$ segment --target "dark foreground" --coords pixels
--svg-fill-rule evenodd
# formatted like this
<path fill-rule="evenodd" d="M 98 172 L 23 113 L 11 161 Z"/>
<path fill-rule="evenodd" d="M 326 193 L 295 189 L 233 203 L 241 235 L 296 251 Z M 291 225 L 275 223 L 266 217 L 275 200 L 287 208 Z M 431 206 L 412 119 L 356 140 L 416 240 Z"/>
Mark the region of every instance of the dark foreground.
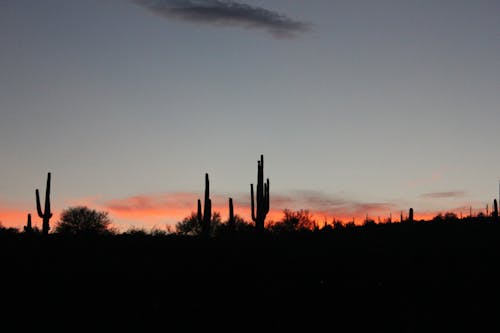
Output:
<path fill-rule="evenodd" d="M 1 325 L 15 328 L 7 331 L 38 330 L 61 328 L 69 332 L 84 328 L 90 331 L 124 331 L 192 332 L 196 331 L 261 332 L 301 331 L 306 332 L 457 332 L 500 332 L 500 225 L 489 223 L 452 223 L 442 224 L 416 223 L 412 225 L 397 224 L 297 235 L 263 237 L 238 236 L 206 240 L 172 237 L 117 236 L 88 239 L 70 239 L 52 235 L 46 239 L 16 235 L 0 235 L 1 282 Z"/>

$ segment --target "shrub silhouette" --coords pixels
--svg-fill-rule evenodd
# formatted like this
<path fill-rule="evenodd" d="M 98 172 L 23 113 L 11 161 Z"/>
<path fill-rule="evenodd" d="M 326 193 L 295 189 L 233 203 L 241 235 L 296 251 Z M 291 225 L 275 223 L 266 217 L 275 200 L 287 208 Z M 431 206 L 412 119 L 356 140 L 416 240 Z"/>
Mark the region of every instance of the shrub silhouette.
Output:
<path fill-rule="evenodd" d="M 90 235 L 100 235 L 113 233 L 114 231 L 111 227 L 111 221 L 108 216 L 108 213 L 103 211 L 97 211 L 84 206 L 78 206 L 74 207 L 71 207 L 65 210 L 61 214 L 60 221 L 57 222 L 55 231 L 56 233 L 72 235 L 81 235 L 85 234 Z"/>
<path fill-rule="evenodd" d="M 229 219 L 223 223 L 218 226 L 215 231 L 215 236 L 233 235 L 240 234 L 248 234 L 254 232 L 254 225 L 249 222 L 245 220 L 240 216 L 236 214 L 232 216 L 232 219 Z"/>
<path fill-rule="evenodd" d="M 304 231 L 313 230 L 315 226 L 315 221 L 309 211 L 302 209 L 297 211 L 293 211 L 288 209 L 284 209 L 283 212 L 284 216 L 283 216 L 282 220 L 275 223 L 271 226 L 271 230 L 278 233 L 283 232 Z"/>

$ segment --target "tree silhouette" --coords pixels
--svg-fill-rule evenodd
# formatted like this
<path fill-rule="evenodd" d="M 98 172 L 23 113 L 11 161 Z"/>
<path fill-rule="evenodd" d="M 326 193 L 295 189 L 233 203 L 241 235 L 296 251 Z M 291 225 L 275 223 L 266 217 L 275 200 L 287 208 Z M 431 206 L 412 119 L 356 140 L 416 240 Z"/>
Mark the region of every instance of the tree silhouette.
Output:
<path fill-rule="evenodd" d="M 189 216 L 185 217 L 182 221 L 178 222 L 175 227 L 176 233 L 181 235 L 196 236 L 202 236 L 203 232 L 202 224 L 203 220 L 200 221 L 196 212 L 192 212 Z M 219 212 L 214 212 L 211 217 L 209 222 L 209 226 L 208 235 L 210 236 L 214 235 L 221 224 L 221 216 Z"/>
<path fill-rule="evenodd" d="M 92 235 L 100 235 L 112 233 L 113 231 L 111 227 L 111 221 L 108 216 L 108 213 L 103 211 L 97 211 L 84 206 L 78 206 L 76 207 L 71 207 L 65 210 L 61 214 L 60 221 L 57 222 L 55 231 L 60 234 L 83 235 L 81 234 Z"/>
<path fill-rule="evenodd" d="M 459 220 L 458 216 L 455 213 L 451 212 L 446 212 L 443 218 L 447 222 L 455 222 Z"/>

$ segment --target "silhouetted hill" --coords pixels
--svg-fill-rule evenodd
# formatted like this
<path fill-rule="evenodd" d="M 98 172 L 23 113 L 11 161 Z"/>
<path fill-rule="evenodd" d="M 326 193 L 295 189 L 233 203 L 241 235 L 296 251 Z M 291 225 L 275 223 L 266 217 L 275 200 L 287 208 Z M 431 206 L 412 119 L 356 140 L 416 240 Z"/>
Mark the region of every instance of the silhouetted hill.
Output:
<path fill-rule="evenodd" d="M 469 331 L 498 331 L 500 307 L 500 225 L 494 223 L 458 222 L 454 223 L 425 223 L 373 225 L 359 228 L 277 235 L 235 235 L 225 238 L 203 239 L 174 236 L 122 235 L 80 238 L 68 238 L 54 234 L 44 237 L 5 233 L 0 234 L 2 322 L 20 328 L 31 326 L 37 329 L 63 327 L 116 330 L 133 329 L 140 331 L 156 328 L 161 331 L 190 332 L 199 329 L 236 332 L 249 331 L 288 331 L 295 328 L 304 331 L 434 332 Z"/>

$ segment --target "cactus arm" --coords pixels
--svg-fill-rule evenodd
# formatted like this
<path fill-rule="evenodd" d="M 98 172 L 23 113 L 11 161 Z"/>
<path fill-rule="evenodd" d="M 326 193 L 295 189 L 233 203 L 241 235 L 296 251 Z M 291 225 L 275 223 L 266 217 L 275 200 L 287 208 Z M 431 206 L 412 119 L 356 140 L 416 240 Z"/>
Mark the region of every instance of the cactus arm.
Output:
<path fill-rule="evenodd" d="M 37 211 L 40 218 L 43 218 L 44 216 L 44 215 L 41 209 L 40 199 L 39 195 L 39 191 L 37 188 L 35 192 L 36 194 L 36 201 Z"/>
<path fill-rule="evenodd" d="M 49 171 L 47 178 L 46 190 L 45 197 L 45 208 L 44 215 L 45 215 L 49 218 L 53 217 L 52 216 L 50 200 L 51 180 L 51 174 Z"/>
<path fill-rule="evenodd" d="M 257 219 L 256 220 L 255 208 L 254 197 L 254 193 L 253 184 L 251 184 L 251 213 L 252 219 L 255 223 Z"/>
<path fill-rule="evenodd" d="M 268 215 L 267 214 L 269 211 L 270 196 L 269 195 L 269 189 L 270 185 L 269 180 L 268 178 L 267 181 L 265 185 L 265 192 L 264 197 L 265 195 L 264 206 L 264 215 Z"/>

